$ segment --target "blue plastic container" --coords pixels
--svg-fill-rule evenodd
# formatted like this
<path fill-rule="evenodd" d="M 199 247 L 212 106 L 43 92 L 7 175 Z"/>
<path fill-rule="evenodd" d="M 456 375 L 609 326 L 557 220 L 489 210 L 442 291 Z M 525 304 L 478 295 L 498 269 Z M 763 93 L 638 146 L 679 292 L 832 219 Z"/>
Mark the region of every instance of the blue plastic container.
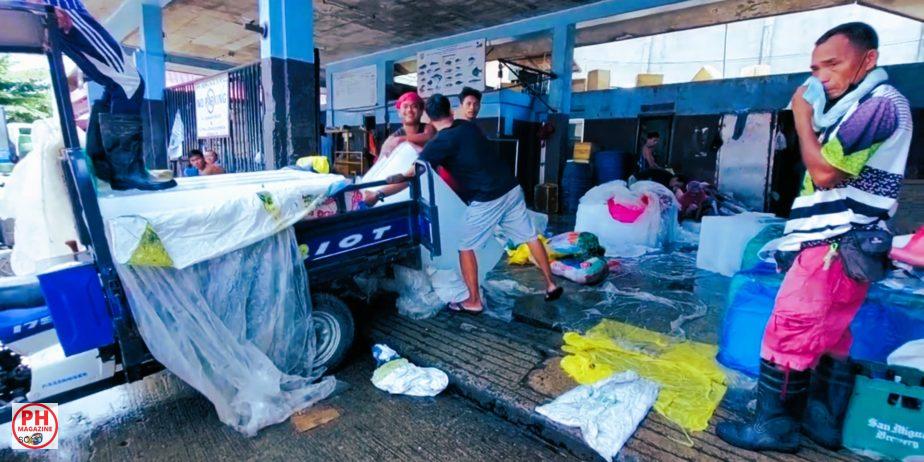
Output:
<path fill-rule="evenodd" d="M 775 273 L 772 265 L 762 264 L 752 270 L 740 272 L 735 275 L 730 286 L 725 316 L 720 337 L 717 359 L 721 364 L 754 377 L 759 374 L 760 348 L 764 330 L 773 308 L 776 296 L 782 281 L 782 276 Z M 850 352 L 851 358 L 884 363 L 888 355 L 906 342 L 924 337 L 924 301 L 922 297 L 888 289 L 875 283 L 871 288 L 867 297 L 851 324 L 851 333 L 854 339 Z"/>
<path fill-rule="evenodd" d="M 564 207 L 565 213 L 576 213 L 580 199 L 585 193 L 593 187 L 593 178 L 591 165 L 587 163 L 568 160 L 563 171 L 562 187 Z"/>
<path fill-rule="evenodd" d="M 49 310 L 60 342 L 64 351 L 67 356 L 113 344 L 114 340 L 112 323 L 95 265 L 87 262 L 76 262 L 55 267 L 37 276 Z"/>
<path fill-rule="evenodd" d="M 601 151 L 594 154 L 593 158 L 593 165 L 596 186 L 602 184 L 616 180 L 625 180 L 629 177 L 630 156 L 623 151 Z"/>

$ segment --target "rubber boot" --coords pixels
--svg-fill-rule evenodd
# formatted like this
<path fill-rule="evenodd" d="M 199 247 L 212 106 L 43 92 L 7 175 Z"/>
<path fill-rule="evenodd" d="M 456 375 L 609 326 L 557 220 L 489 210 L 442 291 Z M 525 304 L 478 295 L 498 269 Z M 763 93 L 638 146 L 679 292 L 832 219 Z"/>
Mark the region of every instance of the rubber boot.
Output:
<path fill-rule="evenodd" d="M 924 226 L 920 226 L 917 230 L 907 245 L 901 248 L 893 248 L 890 254 L 890 258 L 910 265 L 915 267 L 924 268 Z"/>
<path fill-rule="evenodd" d="M 108 105 L 102 101 L 98 100 L 93 103 L 91 110 L 86 136 L 86 152 L 88 156 L 92 161 L 94 170 L 96 177 L 108 183 L 112 182 L 112 167 L 106 157 L 101 136 L 99 118 L 102 113 L 108 112 Z"/>
<path fill-rule="evenodd" d="M 854 377 L 849 362 L 826 356 L 821 359 L 810 384 L 809 389 L 808 399 L 802 425 L 802 432 L 819 445 L 831 450 L 839 450 L 842 444 L 842 430 L 844 419 L 854 385 Z"/>
<path fill-rule="evenodd" d="M 149 191 L 166 189 L 176 186 L 175 180 L 162 181 L 151 176 L 144 166 L 142 136 L 143 129 L 140 116 L 120 114 L 116 115 L 103 113 L 99 115 L 100 132 L 107 161 L 112 167 L 110 186 L 116 190 L 136 189 Z"/>
<path fill-rule="evenodd" d="M 754 451 L 773 451 L 791 453 L 798 451 L 800 443 L 800 421 L 804 410 L 810 375 L 809 371 L 784 370 L 769 362 L 762 359 L 757 389 L 757 409 L 752 421 L 746 423 L 720 422 L 717 427 L 717 435 L 726 442 L 737 447 Z"/>

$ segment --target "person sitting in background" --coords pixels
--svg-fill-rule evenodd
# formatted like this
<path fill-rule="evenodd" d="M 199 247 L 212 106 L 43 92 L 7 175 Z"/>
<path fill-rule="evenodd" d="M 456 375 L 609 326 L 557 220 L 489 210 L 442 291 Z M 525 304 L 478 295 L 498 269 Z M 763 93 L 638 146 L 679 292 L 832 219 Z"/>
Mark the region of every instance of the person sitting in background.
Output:
<path fill-rule="evenodd" d="M 226 173 L 224 169 L 218 164 L 218 154 L 212 149 L 207 149 L 204 154 L 204 160 L 206 165 L 202 172 L 203 175 L 213 175 L 222 174 Z"/>
<path fill-rule="evenodd" d="M 649 132 L 646 137 L 646 141 L 642 148 L 638 161 L 638 170 L 639 172 L 651 169 L 661 170 L 662 168 L 658 164 L 655 157 L 658 146 L 660 142 L 660 135 L 656 132 Z"/>
<path fill-rule="evenodd" d="M 376 161 L 383 158 L 387 158 L 397 146 L 406 141 L 413 143 L 420 149 L 437 133 L 431 125 L 422 123 L 421 120 L 423 113 L 424 102 L 416 92 L 405 92 L 396 103 L 396 107 L 403 126 L 390 135 L 383 144 L 381 151 Z"/>
<path fill-rule="evenodd" d="M 184 176 L 188 177 L 199 176 L 206 167 L 204 156 L 202 151 L 198 149 L 193 149 L 189 152 L 188 157 L 189 165 L 184 170 Z"/>
<path fill-rule="evenodd" d="M 460 102 L 460 106 L 457 112 L 460 119 L 466 120 L 474 122 L 478 115 L 481 109 L 482 93 L 475 89 L 468 87 L 464 87 L 459 94 Z"/>

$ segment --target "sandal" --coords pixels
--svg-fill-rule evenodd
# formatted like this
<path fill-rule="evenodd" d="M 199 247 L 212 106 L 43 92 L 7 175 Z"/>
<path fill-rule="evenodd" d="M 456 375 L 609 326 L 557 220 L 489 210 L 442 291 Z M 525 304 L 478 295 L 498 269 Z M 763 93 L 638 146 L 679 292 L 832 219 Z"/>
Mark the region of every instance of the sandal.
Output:
<path fill-rule="evenodd" d="M 461 303 L 457 302 L 452 302 L 447 305 L 447 309 L 452 312 L 461 313 L 472 315 L 477 315 L 482 313 L 483 307 L 481 309 L 475 310 L 465 308 Z"/>
<path fill-rule="evenodd" d="M 563 295 L 563 288 L 560 286 L 550 292 L 546 292 L 545 299 L 546 302 L 549 302 L 557 300 Z"/>

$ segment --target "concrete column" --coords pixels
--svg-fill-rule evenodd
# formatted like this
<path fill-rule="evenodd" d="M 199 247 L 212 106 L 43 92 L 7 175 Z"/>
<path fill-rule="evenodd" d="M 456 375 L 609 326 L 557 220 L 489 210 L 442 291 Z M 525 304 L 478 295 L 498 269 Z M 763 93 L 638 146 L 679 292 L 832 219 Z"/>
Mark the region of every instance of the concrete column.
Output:
<path fill-rule="evenodd" d="M 558 77 L 550 83 L 549 104 L 558 112 L 549 114 L 549 121 L 555 125 L 555 132 L 548 141 L 546 147 L 544 171 L 545 171 L 545 182 L 561 184 L 561 174 L 565 161 L 570 157 L 569 153 L 568 124 L 571 106 L 572 86 L 572 74 L 575 28 L 575 24 L 561 24 L 555 26 L 552 31 L 552 72 Z"/>
<path fill-rule="evenodd" d="M 297 0 L 259 0 L 260 24 L 264 30 L 261 42 L 261 75 L 265 108 L 263 119 L 263 140 L 265 164 L 267 169 L 277 169 L 293 163 L 299 157 L 316 154 L 320 149 L 319 141 L 318 98 L 315 89 L 317 82 L 313 38 L 313 5 L 311 1 Z"/>
<path fill-rule="evenodd" d="M 326 126 L 331 127 L 336 127 L 336 116 L 333 109 L 333 93 L 334 89 L 333 74 L 331 70 L 327 69 L 326 72 L 325 84 L 327 91 L 327 97 Z"/>
<path fill-rule="evenodd" d="M 145 163 L 148 168 L 164 169 L 168 168 L 166 151 L 167 143 L 165 108 L 163 99 L 165 84 L 165 59 L 162 26 L 162 11 L 158 0 L 142 0 L 141 9 L 142 18 L 139 30 L 141 50 L 135 54 L 136 66 L 146 84 L 142 106 L 142 117 L 144 128 L 144 147 Z"/>
<path fill-rule="evenodd" d="M 387 125 L 389 121 L 388 90 L 394 82 L 394 61 L 380 61 L 376 63 L 376 80 L 377 92 L 376 105 L 378 109 L 376 109 L 376 121 Z"/>

